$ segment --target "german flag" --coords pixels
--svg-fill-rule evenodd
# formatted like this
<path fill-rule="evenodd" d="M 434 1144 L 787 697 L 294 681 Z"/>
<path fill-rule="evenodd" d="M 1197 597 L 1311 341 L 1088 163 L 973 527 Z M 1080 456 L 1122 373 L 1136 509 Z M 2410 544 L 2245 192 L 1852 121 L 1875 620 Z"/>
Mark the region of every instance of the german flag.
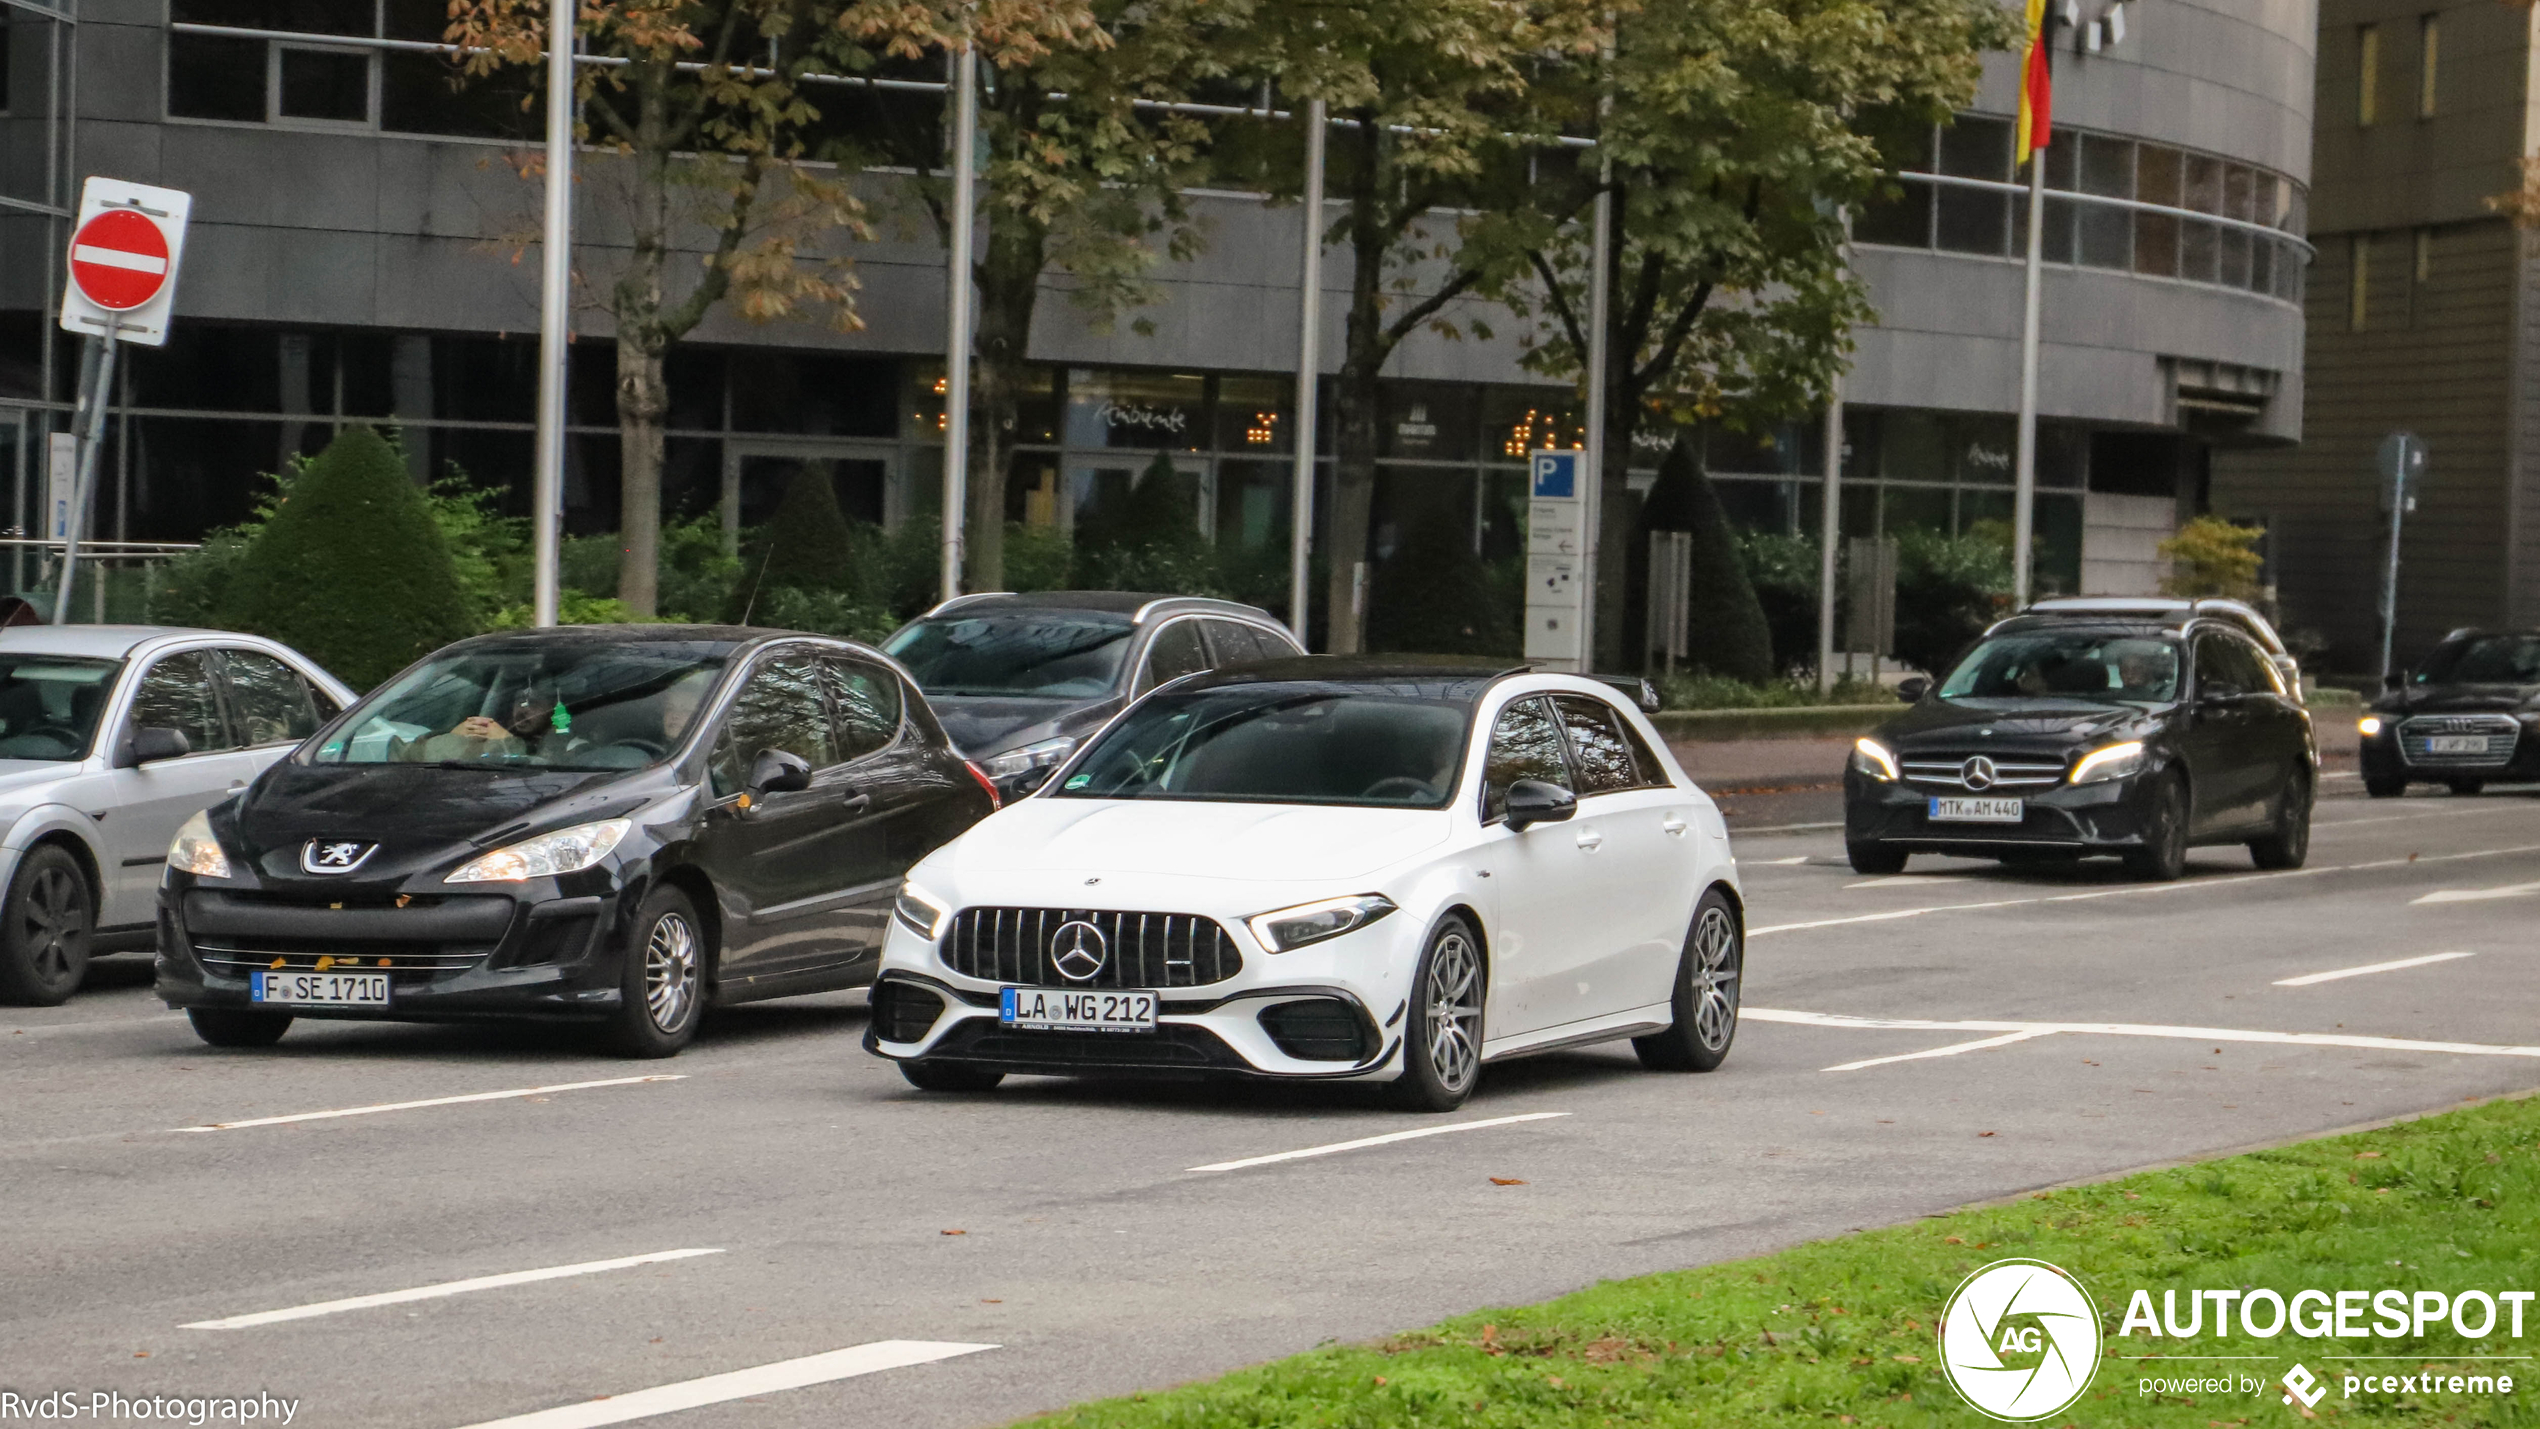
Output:
<path fill-rule="evenodd" d="M 2034 151 L 2049 146 L 2051 134 L 2051 101 L 2050 20 L 2047 0 L 2026 0 L 2027 47 L 2024 60 L 2017 126 L 2016 163 L 2027 164 Z"/>

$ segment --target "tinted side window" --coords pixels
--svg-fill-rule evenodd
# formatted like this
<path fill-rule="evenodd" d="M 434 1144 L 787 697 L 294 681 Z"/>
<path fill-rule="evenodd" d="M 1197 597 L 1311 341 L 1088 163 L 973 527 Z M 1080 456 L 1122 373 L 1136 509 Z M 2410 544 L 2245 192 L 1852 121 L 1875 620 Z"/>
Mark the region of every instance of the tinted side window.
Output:
<path fill-rule="evenodd" d="M 2271 659 L 2253 641 L 2234 637 L 2229 642 L 2235 662 L 2244 669 L 2246 687 L 2254 693 L 2284 694 L 2282 676 Z"/>
<path fill-rule="evenodd" d="M 820 664 L 835 722 L 839 759 L 858 759 L 888 746 L 896 736 L 902 713 L 900 683 L 892 673 L 857 660 L 825 656 Z"/>
<path fill-rule="evenodd" d="M 143 674 L 136 688 L 130 728 L 165 727 L 183 733 L 192 752 L 201 753 L 238 747 L 229 735 L 213 690 L 204 651 L 182 651 L 162 657 Z"/>
<path fill-rule="evenodd" d="M 1202 645 L 1199 620 L 1184 619 L 1167 625 L 1157 636 L 1149 651 L 1139 690 L 1151 689 L 1173 679 L 1209 668 L 1208 656 Z"/>
<path fill-rule="evenodd" d="M 1578 794 L 1591 795 L 1640 787 L 1645 781 L 1633 748 L 1623 737 L 1617 717 L 1602 701 L 1575 695 L 1553 696 L 1577 764 Z"/>
<path fill-rule="evenodd" d="M 232 715 L 238 722 L 243 743 L 252 746 L 298 741 L 313 733 L 322 720 L 312 687 L 303 676 L 279 659 L 259 651 L 230 649 L 222 651 L 224 683 Z"/>
<path fill-rule="evenodd" d="M 1250 627 L 1237 622 L 1222 620 L 1204 621 L 1217 667 L 1253 662 L 1265 658 L 1258 636 Z"/>
<path fill-rule="evenodd" d="M 2194 646 L 2193 661 L 2197 695 L 2201 698 L 2226 689 L 2247 693 L 2249 689 L 2245 674 L 2232 658 L 2227 641 L 2221 636 L 2209 633 L 2198 638 Z"/>
<path fill-rule="evenodd" d="M 711 758 L 710 775 L 714 793 L 720 798 L 740 792 L 756 757 L 769 749 L 782 750 L 804 758 L 816 771 L 839 761 L 814 659 L 798 655 L 778 658 L 761 665 L 752 675 L 727 714 Z"/>
<path fill-rule="evenodd" d="M 1494 726 L 1485 760 L 1485 820 L 1503 817 L 1508 789 L 1519 779 L 1536 779 L 1568 789 L 1571 785 L 1558 727 L 1542 698 L 1527 698 L 1504 707 Z"/>

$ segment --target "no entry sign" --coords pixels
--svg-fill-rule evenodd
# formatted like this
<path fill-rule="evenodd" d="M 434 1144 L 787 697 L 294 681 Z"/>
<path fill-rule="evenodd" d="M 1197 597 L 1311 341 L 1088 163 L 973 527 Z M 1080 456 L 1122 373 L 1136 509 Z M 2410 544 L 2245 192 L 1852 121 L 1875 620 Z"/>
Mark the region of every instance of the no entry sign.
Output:
<path fill-rule="evenodd" d="M 111 209 L 84 223 L 73 237 L 69 266 L 72 280 L 94 304 L 120 313 L 142 306 L 164 290 L 169 274 L 169 245 L 157 222 L 134 209 Z"/>
<path fill-rule="evenodd" d="M 65 330 L 90 336 L 112 335 L 119 341 L 155 346 L 165 343 L 192 197 L 188 193 L 92 176 L 86 182 L 69 252 L 60 323 Z"/>

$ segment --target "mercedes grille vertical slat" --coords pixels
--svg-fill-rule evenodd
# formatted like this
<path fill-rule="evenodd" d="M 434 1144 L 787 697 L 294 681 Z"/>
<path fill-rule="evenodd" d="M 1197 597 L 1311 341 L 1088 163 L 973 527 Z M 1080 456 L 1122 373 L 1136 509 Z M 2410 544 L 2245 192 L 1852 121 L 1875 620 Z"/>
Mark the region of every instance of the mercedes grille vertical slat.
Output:
<path fill-rule="evenodd" d="M 1242 970 L 1242 956 L 1222 925 L 1201 915 L 1142 911 L 1004 907 L 966 909 L 958 913 L 941 945 L 943 961 L 957 973 L 982 980 L 1033 986 L 1067 987 L 1174 988 L 1202 986 L 1232 978 Z M 1100 936 L 1105 952 L 1102 968 L 1088 979 L 1074 980 L 1059 975 L 1051 953 L 1061 931 L 1080 922 Z"/>

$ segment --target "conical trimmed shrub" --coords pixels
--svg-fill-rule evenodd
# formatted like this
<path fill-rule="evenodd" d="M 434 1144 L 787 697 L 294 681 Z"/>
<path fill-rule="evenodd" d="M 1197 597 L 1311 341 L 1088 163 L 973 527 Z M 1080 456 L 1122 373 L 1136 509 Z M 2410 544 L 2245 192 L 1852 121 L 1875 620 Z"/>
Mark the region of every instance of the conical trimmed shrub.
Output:
<path fill-rule="evenodd" d="M 797 469 L 754 550 L 744 553 L 743 574 L 731 597 L 730 620 L 759 622 L 763 593 L 783 589 L 854 596 L 860 594 L 856 537 L 837 501 L 830 468 L 825 463 L 806 463 Z"/>
<path fill-rule="evenodd" d="M 1769 683 L 1776 675 L 1769 626 L 1739 552 L 1733 528 L 1709 480 L 1687 444 L 1679 440 L 1666 457 L 1645 504 L 1635 537 L 1644 564 L 1650 531 L 1690 531 L 1692 536 L 1687 663 L 1698 670 L 1755 684 Z"/>
<path fill-rule="evenodd" d="M 438 526 L 398 451 L 370 427 L 351 425 L 292 481 L 274 514 L 248 548 L 224 595 L 231 617 L 240 628 L 290 644 L 316 660 L 356 690 L 367 690 L 425 654 L 476 631 L 478 622 Z"/>

